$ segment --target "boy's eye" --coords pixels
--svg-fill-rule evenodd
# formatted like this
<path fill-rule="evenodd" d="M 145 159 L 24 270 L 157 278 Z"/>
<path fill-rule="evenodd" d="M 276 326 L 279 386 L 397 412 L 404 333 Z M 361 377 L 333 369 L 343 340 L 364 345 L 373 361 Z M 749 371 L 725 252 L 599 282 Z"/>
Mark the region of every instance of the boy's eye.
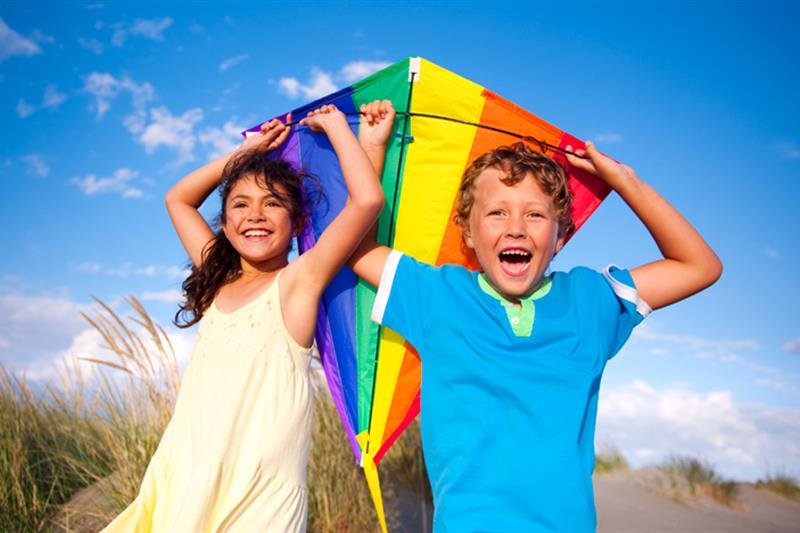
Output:
<path fill-rule="evenodd" d="M 266 202 L 266 206 L 269 207 L 279 208 L 282 207 L 282 204 L 276 200 L 270 200 Z"/>
<path fill-rule="evenodd" d="M 503 214 L 504 213 L 500 210 L 493 210 L 488 213 L 489 216 L 499 216 Z"/>
<path fill-rule="evenodd" d="M 246 204 L 243 202 L 237 202 L 232 206 L 235 208 L 241 208 L 246 207 Z"/>
<path fill-rule="evenodd" d="M 544 214 L 537 212 L 532 212 L 528 214 L 529 217 L 534 218 L 544 218 Z"/>

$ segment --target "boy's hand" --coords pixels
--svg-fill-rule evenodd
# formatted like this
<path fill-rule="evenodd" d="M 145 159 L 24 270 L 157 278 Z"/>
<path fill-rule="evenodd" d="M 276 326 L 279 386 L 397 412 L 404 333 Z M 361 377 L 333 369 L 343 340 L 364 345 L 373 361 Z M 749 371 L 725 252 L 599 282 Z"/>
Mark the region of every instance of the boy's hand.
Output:
<path fill-rule="evenodd" d="M 567 153 L 566 157 L 571 165 L 575 167 L 586 171 L 599 177 L 615 190 L 618 190 L 625 185 L 633 181 L 638 179 L 635 172 L 631 167 L 617 162 L 598 151 L 591 141 L 586 141 L 586 150 L 573 150 L 577 156 Z M 566 149 L 571 152 L 573 151 L 572 145 L 568 145 Z"/>
<path fill-rule="evenodd" d="M 261 152 L 269 152 L 278 149 L 288 136 L 290 132 L 290 127 L 287 127 L 284 123 L 277 119 L 262 123 L 260 132 L 248 135 L 246 139 L 240 145 L 239 150 L 255 150 Z M 287 122 L 291 122 L 291 114 L 287 114 Z"/>
<path fill-rule="evenodd" d="M 360 111 L 362 115 L 359 128 L 359 141 L 366 151 L 373 148 L 383 150 L 386 146 L 394 125 L 395 111 L 390 100 L 376 100 L 360 106 Z"/>
<path fill-rule="evenodd" d="M 314 132 L 326 132 L 332 123 L 339 122 L 346 124 L 346 117 L 335 105 L 328 104 L 320 107 L 308 113 L 306 117 L 299 122 L 300 125 L 306 126 Z"/>

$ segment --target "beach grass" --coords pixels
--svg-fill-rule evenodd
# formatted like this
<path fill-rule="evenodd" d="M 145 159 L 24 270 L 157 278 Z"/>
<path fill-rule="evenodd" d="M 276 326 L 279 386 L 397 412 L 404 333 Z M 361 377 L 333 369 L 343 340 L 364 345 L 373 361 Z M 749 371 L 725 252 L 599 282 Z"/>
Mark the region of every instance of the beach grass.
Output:
<path fill-rule="evenodd" d="M 618 449 L 611 449 L 597 453 L 595 457 L 595 465 L 594 472 L 597 474 L 609 473 L 614 471 L 625 470 L 629 469 L 629 463 Z"/>
<path fill-rule="evenodd" d="M 756 488 L 764 488 L 782 495 L 787 498 L 794 500 L 800 500 L 800 486 L 797 479 L 787 474 L 769 474 L 765 479 L 757 481 Z"/>
<path fill-rule="evenodd" d="M 171 416 L 180 383 L 180 370 L 166 332 L 150 318 L 139 300 L 127 298 L 126 316 L 99 301 L 95 312 L 83 316 L 100 335 L 107 356 L 68 363 L 60 370 L 61 382 L 35 392 L 24 376 L 15 375 L 0 367 L 0 531 L 98 531 L 136 498 L 143 475 Z M 317 375 L 312 453 L 308 471 L 309 507 L 309 532 L 378 531 L 378 522 L 362 472 L 355 461 L 337 413 L 321 378 Z M 397 482 L 411 489 L 430 492 L 421 459 L 418 422 L 414 422 L 379 464 L 390 526 L 398 521 L 392 502 Z"/>
<path fill-rule="evenodd" d="M 734 506 L 738 501 L 739 486 L 735 481 L 725 479 L 717 473 L 711 464 L 698 458 L 690 456 L 672 456 L 659 468 L 669 476 L 670 488 L 674 499 L 682 500 L 687 490 L 691 497 L 702 495 L 709 497 L 727 506 Z"/>

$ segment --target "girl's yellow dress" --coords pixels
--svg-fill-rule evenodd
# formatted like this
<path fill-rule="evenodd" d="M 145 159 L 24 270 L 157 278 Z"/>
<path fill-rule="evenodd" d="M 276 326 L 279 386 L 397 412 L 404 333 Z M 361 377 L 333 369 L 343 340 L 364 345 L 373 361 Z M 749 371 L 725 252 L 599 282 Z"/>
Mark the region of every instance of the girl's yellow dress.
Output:
<path fill-rule="evenodd" d="M 312 414 L 312 393 L 308 370 L 312 349 L 299 346 L 288 333 L 282 319 L 277 276 L 273 284 L 256 299 L 232 313 L 222 313 L 213 303 L 202 317 L 197 334 L 197 343 L 184 375 L 173 416 L 148 467 L 138 495 L 134 502 L 103 531 L 111 532 L 267 531 L 288 532 L 305 531 L 307 512 L 306 469 L 309 455 Z"/>

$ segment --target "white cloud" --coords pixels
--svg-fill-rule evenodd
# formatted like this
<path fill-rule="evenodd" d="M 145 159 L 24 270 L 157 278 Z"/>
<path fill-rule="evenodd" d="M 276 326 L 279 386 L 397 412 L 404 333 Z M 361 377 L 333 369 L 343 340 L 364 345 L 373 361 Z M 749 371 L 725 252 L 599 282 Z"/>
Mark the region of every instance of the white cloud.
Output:
<path fill-rule="evenodd" d="M 796 387 L 791 385 L 780 379 L 756 379 L 756 385 L 767 388 L 794 395 L 800 395 L 800 390 Z"/>
<path fill-rule="evenodd" d="M 131 96 L 135 113 L 144 114 L 144 108 L 148 102 L 155 98 L 155 90 L 149 82 L 138 83 L 127 76 L 118 79 L 109 73 L 92 72 L 85 78 L 83 90 L 96 98 L 94 108 L 99 119 L 110 109 L 111 103 L 119 94 L 126 92 Z"/>
<path fill-rule="evenodd" d="M 291 98 L 295 98 L 301 95 L 306 99 L 316 99 L 335 91 L 337 87 L 333 82 L 331 75 L 317 68 L 313 68 L 311 72 L 311 78 L 308 84 L 304 85 L 294 78 L 283 78 L 279 80 L 279 87 Z"/>
<path fill-rule="evenodd" d="M 125 122 L 129 129 L 135 136 L 135 140 L 144 146 L 148 154 L 163 146 L 177 151 L 180 157 L 178 163 L 194 160 L 193 152 L 197 137 L 193 130 L 195 125 L 203 120 L 203 111 L 199 108 L 193 108 L 178 116 L 173 115 L 165 106 L 149 109 L 150 116 L 148 122 L 137 123 Z"/>
<path fill-rule="evenodd" d="M 697 352 L 708 351 L 718 354 L 728 354 L 735 350 L 754 350 L 759 348 L 758 341 L 751 339 L 719 340 L 715 339 L 708 339 L 687 335 L 678 335 L 659 332 L 648 324 L 643 324 L 634 331 L 633 336 L 636 338 L 651 341 L 658 341 L 670 344 L 678 345 Z"/>
<path fill-rule="evenodd" d="M 794 339 L 787 342 L 783 344 L 782 348 L 784 352 L 791 353 L 800 353 L 800 336 Z"/>
<path fill-rule="evenodd" d="M 219 71 L 224 72 L 228 70 L 237 64 L 245 60 L 250 56 L 246 53 L 244 54 L 238 55 L 227 59 L 219 65 Z"/>
<path fill-rule="evenodd" d="M 81 263 L 77 266 L 77 270 L 84 273 L 90 274 L 99 273 L 102 269 L 102 265 L 99 263 L 91 261 L 88 261 Z"/>
<path fill-rule="evenodd" d="M 59 385 L 64 384 L 62 378 L 64 368 L 72 368 L 79 364 L 81 377 L 85 385 L 92 385 L 101 370 L 111 372 L 111 379 L 118 379 L 120 384 L 124 386 L 122 373 L 93 362 L 81 360 L 90 359 L 119 362 L 106 347 L 105 341 L 97 330 L 91 327 L 86 327 L 72 338 L 67 347 L 56 352 L 54 356 L 36 365 L 30 365 L 17 370 L 23 372 L 29 381 L 48 383 Z M 194 333 L 171 328 L 165 331 L 175 354 L 175 358 L 179 368 L 185 368 L 195 343 Z M 147 331 L 141 325 L 128 323 L 128 328 L 142 340 L 144 349 L 151 354 L 157 353 L 158 349 Z M 129 369 L 136 375 L 137 370 L 134 366 Z"/>
<path fill-rule="evenodd" d="M 722 363 L 736 365 L 763 374 L 771 376 L 777 376 L 782 373 L 778 368 L 766 366 L 754 361 L 750 358 L 742 356 L 740 352 L 751 352 L 760 348 L 759 343 L 753 339 L 707 339 L 689 335 L 678 335 L 659 332 L 650 324 L 642 324 L 631 334 L 634 339 L 657 345 L 654 347 L 673 353 L 677 350 L 694 356 L 700 359 L 713 359 Z"/>
<path fill-rule="evenodd" d="M 136 276 L 151 278 L 162 278 L 171 280 L 184 279 L 189 275 L 189 271 L 183 268 L 175 266 L 169 266 L 158 264 L 152 264 L 144 266 L 138 265 L 128 262 L 114 266 L 110 266 L 104 265 L 96 261 L 85 261 L 74 266 L 75 270 L 87 274 L 100 274 L 113 277 L 120 277 L 124 278 Z"/>
<path fill-rule="evenodd" d="M 86 306 L 76 303 L 65 297 L 53 295 L 31 296 L 9 293 L 0 294 L 0 338 L 5 339 L 5 345 L 0 348 L 0 358 L 7 367 L 13 370 L 24 367 L 33 368 L 52 357 L 59 350 L 63 349 L 78 332 L 86 326 L 80 315 L 80 310 L 86 310 Z"/>
<path fill-rule="evenodd" d="M 24 99 L 20 99 L 17 104 L 16 109 L 16 114 L 21 118 L 25 118 L 29 116 L 34 113 L 38 109 L 32 105 L 27 103 Z"/>
<path fill-rule="evenodd" d="M 38 154 L 29 154 L 22 157 L 22 159 L 26 164 L 26 174 L 37 177 L 44 177 L 49 175 L 50 169 L 48 165 L 45 162 L 42 156 Z"/>
<path fill-rule="evenodd" d="M 697 392 L 682 388 L 656 389 L 639 379 L 629 384 L 601 392 L 598 415 L 598 441 L 613 442 L 636 467 L 657 463 L 674 454 L 692 455 L 709 460 L 724 476 L 744 480 L 753 480 L 777 469 L 788 470 L 794 475 L 800 474 L 800 409 L 751 404 L 737 404 L 729 391 Z"/>
<path fill-rule="evenodd" d="M 95 174 L 90 174 L 82 178 L 73 178 L 71 182 L 79 187 L 85 195 L 90 196 L 99 194 L 116 193 L 120 194 L 124 198 L 140 198 L 143 194 L 141 190 L 135 187 L 131 186 L 131 182 L 141 181 L 139 172 L 124 167 L 116 170 L 110 177 L 98 178 Z"/>
<path fill-rule="evenodd" d="M 622 143 L 624 141 L 623 136 L 617 133 L 607 132 L 598 134 L 594 138 L 595 142 L 599 143 L 608 144 Z"/>
<path fill-rule="evenodd" d="M 793 141 L 787 140 L 782 140 L 777 142 L 772 145 L 773 150 L 775 150 L 781 158 L 791 160 L 796 159 L 800 159 L 800 148 Z"/>
<path fill-rule="evenodd" d="M 104 51 L 104 47 L 102 43 L 96 39 L 93 38 L 89 39 L 84 39 L 82 36 L 77 39 L 78 44 L 83 48 L 88 50 L 98 55 L 102 54 Z"/>
<path fill-rule="evenodd" d="M 278 89 L 292 99 L 300 97 L 311 100 L 317 99 L 335 91 L 342 85 L 348 85 L 389 65 L 389 63 L 383 62 L 358 60 L 347 63 L 335 75 L 315 67 L 311 68 L 311 79 L 305 84 L 293 77 L 283 77 L 278 82 Z"/>
<path fill-rule="evenodd" d="M 169 16 L 161 19 L 136 19 L 132 25 L 121 23 L 110 25 L 115 30 L 111 38 L 112 45 L 119 47 L 123 45 L 129 36 L 137 36 L 156 41 L 164 41 L 163 31 L 173 24 L 173 20 Z"/>
<path fill-rule="evenodd" d="M 31 56 L 41 53 L 41 49 L 36 42 L 36 38 L 26 38 L 21 36 L 6 24 L 2 17 L 0 17 L 0 62 L 14 56 Z"/>
<path fill-rule="evenodd" d="M 368 76 L 390 65 L 388 62 L 370 61 L 365 61 L 353 61 L 346 64 L 339 72 L 339 78 L 346 83 L 350 84 Z"/>
<path fill-rule="evenodd" d="M 16 109 L 17 115 L 21 118 L 25 118 L 38 111 L 43 109 L 56 108 L 67 99 L 67 95 L 58 91 L 57 87 L 51 84 L 47 86 L 44 92 L 41 103 L 38 105 L 30 104 L 23 99 L 20 99 L 17 104 Z"/>
<path fill-rule="evenodd" d="M 242 139 L 241 132 L 245 129 L 231 121 L 227 121 L 222 128 L 207 128 L 198 134 L 198 138 L 202 144 L 211 148 L 208 154 L 208 158 L 216 158 L 233 150 L 241 143 Z"/>
<path fill-rule="evenodd" d="M 143 301 L 155 301 L 168 304 L 177 304 L 183 301 L 183 294 L 181 290 L 165 290 L 163 291 L 149 291 L 142 293 L 140 299 Z"/>
<path fill-rule="evenodd" d="M 45 90 L 41 106 L 42 108 L 46 108 L 57 107 L 67 99 L 67 95 L 58 91 L 57 87 L 54 85 L 48 85 Z"/>

